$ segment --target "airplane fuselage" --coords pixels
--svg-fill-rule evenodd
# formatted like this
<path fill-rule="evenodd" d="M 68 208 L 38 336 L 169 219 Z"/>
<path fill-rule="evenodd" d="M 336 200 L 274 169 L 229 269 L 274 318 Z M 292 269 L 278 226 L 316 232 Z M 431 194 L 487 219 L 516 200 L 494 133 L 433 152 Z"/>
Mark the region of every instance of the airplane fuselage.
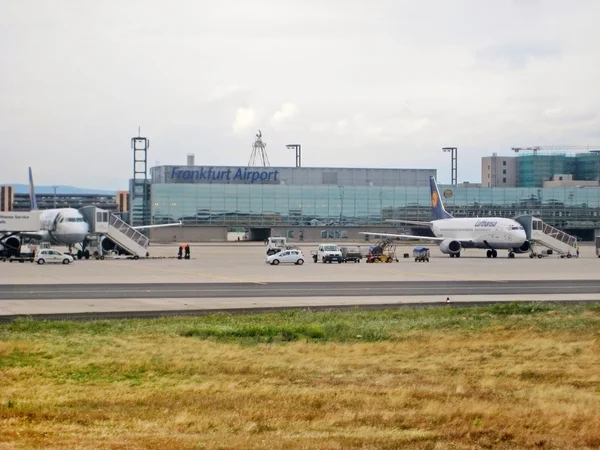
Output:
<path fill-rule="evenodd" d="M 74 245 L 82 242 L 89 233 L 89 226 L 79 211 L 73 208 L 49 209 L 40 213 L 40 234 L 42 242 L 49 242 L 55 245 Z"/>
<path fill-rule="evenodd" d="M 431 230 L 437 238 L 454 239 L 461 241 L 463 247 L 495 249 L 510 249 L 517 248 L 523 245 L 527 239 L 525 231 L 519 223 L 511 219 L 503 218 L 453 218 L 436 220 L 431 223 Z M 466 242 L 470 242 L 470 245 L 466 246 Z"/>

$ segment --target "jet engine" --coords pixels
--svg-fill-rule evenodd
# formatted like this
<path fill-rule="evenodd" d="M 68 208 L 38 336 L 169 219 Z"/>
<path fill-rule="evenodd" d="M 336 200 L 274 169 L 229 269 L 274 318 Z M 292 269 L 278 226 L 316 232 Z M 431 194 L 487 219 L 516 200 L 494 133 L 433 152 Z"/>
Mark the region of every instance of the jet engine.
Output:
<path fill-rule="evenodd" d="M 115 252 L 120 255 L 125 254 L 126 254 L 126 251 L 121 247 L 116 244 L 110 239 L 107 237 L 103 237 L 101 241 L 101 245 L 103 253 L 107 254 L 105 253 Z"/>
<path fill-rule="evenodd" d="M 116 245 L 113 241 L 106 237 L 103 237 L 101 241 L 101 246 L 103 251 L 108 253 L 116 249 Z"/>
<path fill-rule="evenodd" d="M 461 245 L 459 241 L 454 240 L 450 239 L 445 239 L 447 240 L 442 241 L 440 245 L 440 251 L 445 254 L 456 255 L 460 254 L 461 249 Z"/>
<path fill-rule="evenodd" d="M 18 256 L 20 253 L 20 245 L 21 247 L 20 238 L 13 236 L 5 239 L 0 242 L 0 247 L 8 254 L 5 256 Z"/>
<path fill-rule="evenodd" d="M 519 248 L 514 248 L 511 250 L 515 253 L 525 253 L 531 250 L 531 246 L 529 241 L 525 241 Z"/>

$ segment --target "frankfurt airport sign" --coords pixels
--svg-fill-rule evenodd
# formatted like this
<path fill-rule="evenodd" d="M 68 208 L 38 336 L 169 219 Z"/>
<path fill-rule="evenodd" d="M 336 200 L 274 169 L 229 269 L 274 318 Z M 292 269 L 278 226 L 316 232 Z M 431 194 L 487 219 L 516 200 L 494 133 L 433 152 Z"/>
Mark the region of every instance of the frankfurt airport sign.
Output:
<path fill-rule="evenodd" d="M 278 177 L 280 170 L 272 169 L 256 169 L 252 167 L 226 168 L 204 167 L 197 167 L 193 168 L 185 167 L 171 167 L 170 174 L 170 181 L 193 183 L 246 183 L 250 184 L 259 183 L 268 183 L 272 184 L 280 181 Z"/>

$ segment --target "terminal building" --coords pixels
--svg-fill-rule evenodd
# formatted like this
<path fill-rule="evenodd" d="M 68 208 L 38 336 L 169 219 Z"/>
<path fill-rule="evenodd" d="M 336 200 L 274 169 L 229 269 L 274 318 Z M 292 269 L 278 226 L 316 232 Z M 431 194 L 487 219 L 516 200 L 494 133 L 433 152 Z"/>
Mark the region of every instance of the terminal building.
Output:
<path fill-rule="evenodd" d="M 430 216 L 430 209 L 418 207 L 429 203 L 429 176 L 436 176 L 435 169 L 332 168 L 228 166 L 220 167 L 196 166 L 159 166 L 151 168 L 150 201 L 150 217 L 154 224 L 182 221 L 185 226 L 181 228 L 159 228 L 150 231 L 150 238 L 160 240 L 224 240 L 229 230 L 244 230 L 250 240 L 262 240 L 271 235 L 279 235 L 308 240 L 325 238 L 338 239 L 359 237 L 358 233 L 370 226 L 382 224 L 382 215 L 391 217 L 396 209 L 413 208 L 411 215 Z M 133 225 L 141 224 L 143 199 L 131 200 Z"/>
<path fill-rule="evenodd" d="M 115 213 L 127 216 L 129 208 L 129 191 L 118 191 L 116 195 L 94 194 L 71 194 L 35 193 L 38 210 L 44 210 L 58 208 L 70 208 L 79 209 L 86 206 L 94 206 Z M 7 185 L 5 186 L 0 186 L 0 212 L 22 212 L 31 210 L 31 199 L 29 193 L 16 193 L 13 186 Z"/>
<path fill-rule="evenodd" d="M 429 176 L 437 176 L 434 169 L 315 168 L 297 167 L 218 167 L 194 166 L 158 166 L 150 169 L 148 201 L 150 223 L 157 224 L 182 221 L 183 226 L 152 229 L 149 235 L 153 241 L 226 241 L 228 231 L 244 231 L 248 240 L 262 240 L 271 235 L 286 236 L 297 240 L 346 239 L 365 239 L 361 231 L 403 232 L 428 235 L 429 229 L 407 227 L 388 222 L 387 218 L 417 221 L 431 221 Z M 489 187 L 485 185 L 464 183 L 456 186 L 440 185 L 440 192 L 447 209 L 454 217 L 512 217 L 531 214 L 549 224 L 588 241 L 593 239 L 595 229 L 600 229 L 600 187 Z M 130 202 L 133 225 L 143 225 L 143 199 L 135 198 Z"/>
<path fill-rule="evenodd" d="M 534 151 L 516 156 L 499 156 L 495 154 L 482 158 L 482 165 L 481 169 L 482 185 L 488 187 L 521 187 L 532 188 L 555 187 L 572 187 L 581 186 L 592 187 L 600 185 L 600 151 L 593 151 L 571 155 L 563 153 L 549 153 Z M 562 180 L 565 183 L 557 183 Z"/>

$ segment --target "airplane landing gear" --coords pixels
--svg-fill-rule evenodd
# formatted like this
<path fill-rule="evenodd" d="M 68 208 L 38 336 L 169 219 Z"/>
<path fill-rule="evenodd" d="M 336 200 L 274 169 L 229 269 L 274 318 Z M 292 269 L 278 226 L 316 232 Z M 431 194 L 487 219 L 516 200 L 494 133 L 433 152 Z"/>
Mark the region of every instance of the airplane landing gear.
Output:
<path fill-rule="evenodd" d="M 508 258 L 514 258 L 515 256 L 514 251 L 513 253 L 512 251 L 508 253 Z"/>
<path fill-rule="evenodd" d="M 496 258 L 497 256 L 497 251 L 494 249 L 490 249 L 489 251 L 488 249 L 486 254 L 487 258 Z"/>
<path fill-rule="evenodd" d="M 78 260 L 80 260 L 84 258 L 87 259 L 89 259 L 90 255 L 90 253 L 88 249 L 84 249 L 86 250 L 78 250 L 76 255 Z"/>

